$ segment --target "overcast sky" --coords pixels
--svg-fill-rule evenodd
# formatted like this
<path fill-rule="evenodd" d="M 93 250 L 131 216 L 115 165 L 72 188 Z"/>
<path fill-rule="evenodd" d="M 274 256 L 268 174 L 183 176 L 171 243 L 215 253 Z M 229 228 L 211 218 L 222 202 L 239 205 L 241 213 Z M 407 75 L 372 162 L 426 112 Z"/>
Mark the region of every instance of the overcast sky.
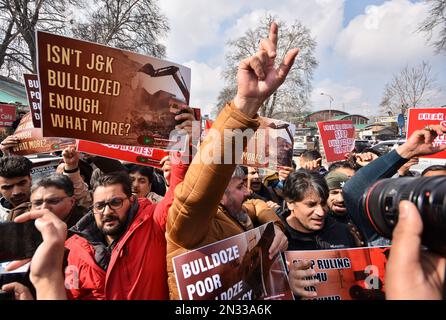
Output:
<path fill-rule="evenodd" d="M 159 4 L 163 12 L 169 19 L 170 30 L 169 35 L 164 41 L 167 47 L 167 58 L 172 61 L 189 66 L 192 72 L 191 105 L 202 108 L 202 114 L 209 114 L 216 102 L 219 91 L 224 85 L 221 75 L 224 65 L 225 45 L 228 40 L 237 38 L 247 30 L 256 26 L 260 18 L 267 12 L 277 16 L 282 20 L 289 23 L 299 19 L 310 30 L 317 43 L 316 57 L 319 63 L 314 75 L 310 109 L 314 111 L 329 108 L 329 98 L 319 93 L 324 92 L 334 97 L 332 108 L 368 116 L 377 114 L 385 84 L 391 80 L 393 74 L 397 73 L 407 65 L 417 67 L 423 60 L 430 63 L 436 80 L 435 89 L 427 94 L 426 107 L 446 105 L 446 54 L 435 55 L 434 49 L 427 44 L 424 35 L 414 31 L 427 14 L 428 6 L 421 1 L 397 0 L 268 0 L 160 0 Z"/>

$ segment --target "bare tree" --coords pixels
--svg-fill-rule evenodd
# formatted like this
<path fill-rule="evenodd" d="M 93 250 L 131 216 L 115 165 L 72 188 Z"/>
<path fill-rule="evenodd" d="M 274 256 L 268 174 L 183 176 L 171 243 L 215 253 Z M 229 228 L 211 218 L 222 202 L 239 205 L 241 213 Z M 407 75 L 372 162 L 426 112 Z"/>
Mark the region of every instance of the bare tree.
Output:
<path fill-rule="evenodd" d="M 235 96 L 237 92 L 237 87 L 234 85 L 228 85 L 223 88 L 220 92 L 217 98 L 217 104 L 212 112 L 212 115 L 215 119 L 217 116 L 226 104 L 232 100 Z"/>
<path fill-rule="evenodd" d="M 6 10 L 6 6 L 0 2 L 0 36 L 2 40 L 0 47 L 0 67 L 3 65 L 8 54 L 8 49 L 12 43 L 19 34 L 18 30 L 15 27 L 14 20 L 10 13 Z"/>
<path fill-rule="evenodd" d="M 18 67 L 29 72 L 36 72 L 36 66 L 35 29 L 37 29 L 51 32 L 62 33 L 65 27 L 66 19 L 68 15 L 66 9 L 70 3 L 74 3 L 76 0 L 0 0 L 0 7 L 3 9 L 2 14 L 9 19 L 9 23 L 14 23 L 10 26 L 15 30 L 15 37 L 10 41 L 0 57 L 0 68 L 6 60 L 9 60 L 9 67 Z"/>
<path fill-rule="evenodd" d="M 74 36 L 83 39 L 128 50 L 151 55 L 157 57 L 164 57 L 166 50 L 165 46 L 159 43 L 158 38 L 166 35 L 169 29 L 167 22 L 167 18 L 161 13 L 159 8 L 154 0 L 100 0 L 95 2 L 94 7 L 88 10 L 86 22 L 75 23 L 72 30 Z"/>
<path fill-rule="evenodd" d="M 405 114 L 408 108 L 415 108 L 423 102 L 428 90 L 432 89 L 435 80 L 431 74 L 431 67 L 428 63 L 423 61 L 419 66 L 410 68 L 407 65 L 399 74 L 395 75 L 390 83 L 386 84 L 382 100 L 380 105 L 383 113 L 387 114 L 389 112 L 396 114 L 401 113 Z"/>
<path fill-rule="evenodd" d="M 288 121 L 293 121 L 304 111 L 312 88 L 311 83 L 313 72 L 317 65 L 314 55 L 316 44 L 315 40 L 311 37 L 309 29 L 303 26 L 300 22 L 296 21 L 289 26 L 282 22 L 279 22 L 277 18 L 271 15 L 266 15 L 259 23 L 258 27 L 248 30 L 242 37 L 228 42 L 231 51 L 226 55 L 226 62 L 227 66 L 223 73 L 227 86 L 220 92 L 217 110 L 221 107 L 221 103 L 227 100 L 226 93 L 233 93 L 233 87 L 236 82 L 236 77 L 239 61 L 248 57 L 256 53 L 259 41 L 263 38 L 267 37 L 272 20 L 278 22 L 280 30 L 281 37 L 279 38 L 276 61 L 280 63 L 284 57 L 287 51 L 294 47 L 298 47 L 300 51 L 295 63 L 283 85 L 267 100 L 263 104 L 260 109 L 260 115 L 272 118 L 280 119 Z"/>
<path fill-rule="evenodd" d="M 2 73 L 21 81 L 23 72 L 37 72 L 35 33 L 36 29 L 63 35 L 72 36 L 82 39 L 113 46 L 159 57 L 163 57 L 165 53 L 165 47 L 158 42 L 158 38 L 165 35 L 168 30 L 167 19 L 160 11 L 154 0 L 98 0 L 94 2 L 87 0 L 0 0 L 0 34 L 2 41 L 0 45 L 0 69 Z"/>
<path fill-rule="evenodd" d="M 423 32 L 427 34 L 427 39 L 436 49 L 437 53 L 444 52 L 446 53 L 446 0 L 426 0 L 426 2 L 430 4 L 430 8 L 428 17 L 422 22 L 418 28 L 418 32 Z M 438 30 L 438 37 L 433 41 L 434 33 Z"/>

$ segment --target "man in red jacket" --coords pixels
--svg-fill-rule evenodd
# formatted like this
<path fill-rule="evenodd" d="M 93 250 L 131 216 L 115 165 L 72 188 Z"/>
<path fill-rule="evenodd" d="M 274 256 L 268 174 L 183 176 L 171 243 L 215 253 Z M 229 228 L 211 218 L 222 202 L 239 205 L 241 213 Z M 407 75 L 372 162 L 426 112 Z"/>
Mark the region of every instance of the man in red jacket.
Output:
<path fill-rule="evenodd" d="M 99 178 L 93 186 L 93 207 L 70 231 L 73 235 L 66 242 L 65 246 L 69 251 L 67 259 L 68 265 L 65 271 L 65 283 L 68 299 L 120 299 L 124 300 L 153 299 L 168 299 L 168 293 L 166 263 L 166 243 L 165 234 L 168 209 L 172 203 L 175 187 L 183 180 L 188 167 L 182 163 L 172 165 L 170 180 L 170 187 L 163 200 L 159 204 L 154 204 L 145 198 L 137 199 L 132 193 L 132 183 L 130 178 L 127 174 L 118 172 L 105 175 Z M 193 116 L 187 113 L 177 116 L 179 120 L 192 120 Z"/>

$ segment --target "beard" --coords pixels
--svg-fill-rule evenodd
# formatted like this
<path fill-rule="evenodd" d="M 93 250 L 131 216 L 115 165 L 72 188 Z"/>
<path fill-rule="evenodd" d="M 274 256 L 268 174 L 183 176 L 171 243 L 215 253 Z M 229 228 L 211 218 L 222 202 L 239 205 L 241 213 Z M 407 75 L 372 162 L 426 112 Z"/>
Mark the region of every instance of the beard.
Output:
<path fill-rule="evenodd" d="M 114 236 L 118 235 L 123 231 L 124 227 L 124 222 L 120 221 L 118 217 L 116 216 L 107 216 L 102 219 L 102 225 L 100 229 L 104 235 L 110 236 Z"/>

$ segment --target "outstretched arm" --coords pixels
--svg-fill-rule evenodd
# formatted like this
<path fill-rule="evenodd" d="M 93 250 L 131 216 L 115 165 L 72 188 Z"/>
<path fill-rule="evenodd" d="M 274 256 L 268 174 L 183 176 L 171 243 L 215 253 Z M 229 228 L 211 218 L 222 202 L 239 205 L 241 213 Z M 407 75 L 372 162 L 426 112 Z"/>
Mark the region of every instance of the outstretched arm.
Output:
<path fill-rule="evenodd" d="M 175 198 L 169 212 L 167 228 L 167 237 L 172 242 L 186 248 L 192 248 L 203 240 L 208 232 L 210 224 L 215 214 L 235 167 L 235 161 L 241 161 L 234 158 L 234 137 L 238 128 L 240 133 L 246 129 L 256 129 L 259 125 L 256 115 L 263 102 L 282 84 L 291 68 L 299 49 L 293 49 L 289 51 L 280 65 L 276 68 L 275 63 L 278 34 L 278 26 L 274 23 L 270 27 L 269 37 L 261 41 L 258 52 L 240 63 L 237 75 L 237 94 L 232 103 L 223 109 L 203 142 L 186 175 L 185 181 L 178 186 L 175 191 Z"/>
<path fill-rule="evenodd" d="M 358 171 L 345 185 L 343 189 L 344 194 L 344 198 L 348 213 L 354 222 L 362 231 L 368 242 L 375 240 L 378 236 L 365 215 L 362 203 L 362 198 L 365 191 L 377 181 L 384 178 L 390 178 L 397 172 L 399 168 L 411 158 L 436 153 L 446 149 L 446 145 L 438 146 L 434 145 L 434 140 L 437 136 L 446 132 L 446 127 L 439 126 L 431 126 L 431 130 L 424 129 L 415 131 L 403 145 L 385 155 L 380 157 Z"/>

